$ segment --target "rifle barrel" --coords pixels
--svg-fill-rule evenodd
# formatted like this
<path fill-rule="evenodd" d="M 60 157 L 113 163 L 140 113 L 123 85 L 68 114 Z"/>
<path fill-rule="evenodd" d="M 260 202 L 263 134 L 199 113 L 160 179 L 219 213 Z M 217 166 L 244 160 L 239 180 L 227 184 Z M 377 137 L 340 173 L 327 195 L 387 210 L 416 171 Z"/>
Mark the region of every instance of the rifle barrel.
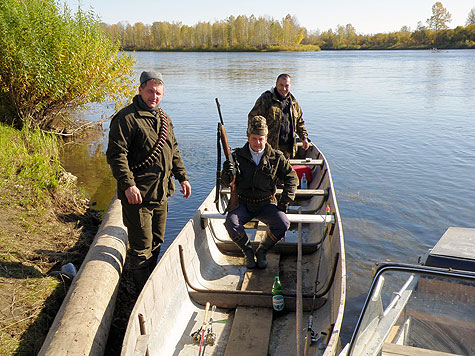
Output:
<path fill-rule="evenodd" d="M 220 102 L 219 104 L 218 98 L 215 98 L 216 103 L 220 119 L 222 125 L 224 125 L 224 124 L 221 111 L 220 106 Z"/>

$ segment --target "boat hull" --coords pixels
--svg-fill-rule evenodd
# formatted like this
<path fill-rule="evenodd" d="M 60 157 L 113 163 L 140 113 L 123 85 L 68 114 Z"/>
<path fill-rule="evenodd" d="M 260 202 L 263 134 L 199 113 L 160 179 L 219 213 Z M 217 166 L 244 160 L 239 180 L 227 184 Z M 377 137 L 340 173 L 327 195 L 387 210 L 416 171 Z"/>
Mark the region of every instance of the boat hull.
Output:
<path fill-rule="evenodd" d="M 285 241 L 278 244 L 268 254 L 269 266 L 263 270 L 247 270 L 241 253 L 230 240 L 223 224 L 224 218 L 205 218 L 206 214 L 217 210 L 214 201 L 215 193 L 213 189 L 167 250 L 154 270 L 138 298 L 130 317 L 123 343 L 121 355 L 145 355 L 147 351 L 152 355 L 183 355 L 198 354 L 199 347 L 190 335 L 199 329 L 203 322 L 206 302 L 217 307 L 213 315 L 212 332 L 217 336 L 214 345 L 205 345 L 205 355 L 284 355 L 296 354 L 297 343 L 304 344 L 307 321 L 313 316 L 312 328 L 319 337 L 319 341 L 308 345 L 307 355 L 334 355 L 340 350 L 339 335 L 343 316 L 346 288 L 345 258 L 342 227 L 329 168 L 325 158 L 314 145 L 305 155 L 311 160 L 313 179 L 309 184 L 310 190 L 321 190 L 322 194 L 304 194 L 296 200 L 296 205 L 290 214 L 295 214 L 298 205 L 308 214 L 323 217 L 330 210 L 331 219 L 323 218 L 323 222 L 303 223 L 292 223 Z M 273 314 L 271 288 L 275 274 L 280 276 L 284 289 L 285 311 L 279 314 Z M 257 221 L 246 224 L 246 231 L 256 247 L 260 239 L 265 235 L 266 227 Z M 300 338 L 295 332 L 297 323 L 302 331 Z M 299 255 L 299 235 L 302 243 Z M 312 165 L 318 158 L 321 164 Z M 315 288 L 317 276 L 318 281 L 316 294 Z"/>

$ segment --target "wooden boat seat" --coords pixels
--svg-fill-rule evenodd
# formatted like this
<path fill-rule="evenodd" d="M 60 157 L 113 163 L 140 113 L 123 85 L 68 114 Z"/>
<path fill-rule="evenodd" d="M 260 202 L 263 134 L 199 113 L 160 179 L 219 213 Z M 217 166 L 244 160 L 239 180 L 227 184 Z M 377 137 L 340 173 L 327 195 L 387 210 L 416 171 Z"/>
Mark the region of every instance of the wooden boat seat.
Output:
<path fill-rule="evenodd" d="M 315 165 L 322 166 L 323 164 L 323 159 L 313 159 L 305 158 L 303 159 L 290 159 L 289 162 L 292 165 Z"/>
<path fill-rule="evenodd" d="M 279 253 L 282 255 L 297 255 L 297 242 L 284 242 L 280 241 L 278 244 L 273 247 L 274 251 Z M 238 246 L 234 243 L 229 240 L 227 241 L 217 241 L 216 245 L 221 252 L 226 254 L 229 253 L 240 253 L 241 251 Z M 302 246 L 302 254 L 304 255 L 311 254 L 317 251 L 320 245 L 319 243 L 303 243 Z M 260 242 L 251 241 L 251 244 L 255 251 L 258 246 Z"/>
<path fill-rule="evenodd" d="M 456 354 L 437 351 L 415 347 L 403 345 L 388 343 L 384 343 L 382 350 L 382 356 L 461 356 Z"/>

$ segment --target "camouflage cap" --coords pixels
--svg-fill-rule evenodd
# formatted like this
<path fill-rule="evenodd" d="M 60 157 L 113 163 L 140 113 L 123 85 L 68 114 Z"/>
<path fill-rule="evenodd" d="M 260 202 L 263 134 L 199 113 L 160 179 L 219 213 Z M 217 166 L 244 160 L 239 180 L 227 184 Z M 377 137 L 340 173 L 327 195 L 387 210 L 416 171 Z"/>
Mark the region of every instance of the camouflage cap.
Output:
<path fill-rule="evenodd" d="M 262 116 L 254 116 L 249 122 L 249 123 L 247 131 L 247 135 L 249 136 L 252 134 L 258 135 L 267 136 L 268 132 L 268 128 L 266 123 L 266 119 Z"/>

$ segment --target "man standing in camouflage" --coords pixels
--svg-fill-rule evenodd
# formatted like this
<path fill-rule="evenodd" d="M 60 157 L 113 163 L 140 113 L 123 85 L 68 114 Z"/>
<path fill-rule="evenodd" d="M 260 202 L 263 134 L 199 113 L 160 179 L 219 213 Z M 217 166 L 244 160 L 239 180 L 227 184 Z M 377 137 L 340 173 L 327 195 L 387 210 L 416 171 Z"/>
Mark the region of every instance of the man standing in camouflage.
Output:
<path fill-rule="evenodd" d="M 267 264 L 266 255 L 268 250 L 272 248 L 278 241 L 284 237 L 290 225 L 289 221 L 285 213 L 288 205 L 294 198 L 299 181 L 295 171 L 281 152 L 273 149 L 267 142 L 268 130 L 265 117 L 257 116 L 250 120 L 247 131 L 248 141 L 243 147 L 236 150 L 233 154 L 237 168 L 228 160 L 224 161 L 222 176 L 223 185 L 229 185 L 235 175 L 235 187 L 239 201 L 239 205 L 236 209 L 229 211 L 225 223 L 225 227 L 234 243 L 243 251 L 248 269 L 256 267 L 255 256 L 258 268 L 266 268 Z M 244 229 L 244 225 L 255 217 L 269 226 L 265 237 L 257 248 L 255 255 L 249 239 Z M 278 202 L 275 196 L 277 179 L 283 182 L 283 191 Z"/>
<path fill-rule="evenodd" d="M 140 292 L 156 263 L 164 237 L 168 206 L 167 199 L 173 194 L 175 187 L 173 177 L 181 183 L 181 192 L 186 199 L 191 195 L 191 189 L 184 164 L 180 155 L 171 120 L 159 105 L 164 93 L 164 82 L 160 73 L 152 72 L 143 72 L 140 77 L 140 85 L 132 103 L 118 112 L 111 120 L 108 147 L 106 155 L 113 174 L 117 181 L 117 192 L 122 204 L 123 221 L 127 228 L 129 245 L 128 256 L 135 285 Z"/>
<path fill-rule="evenodd" d="M 294 96 L 290 93 L 291 81 L 290 75 L 286 74 L 280 74 L 277 78 L 275 87 L 270 90 L 264 92 L 257 100 L 254 106 L 248 114 L 248 124 L 252 118 L 258 115 L 265 117 L 269 131 L 268 138 L 268 143 L 275 149 L 282 151 L 287 158 L 294 158 L 297 151 L 295 133 L 299 136 L 302 141 L 304 150 L 307 150 L 309 145 L 307 132 L 302 115 L 302 111 L 300 106 Z"/>

